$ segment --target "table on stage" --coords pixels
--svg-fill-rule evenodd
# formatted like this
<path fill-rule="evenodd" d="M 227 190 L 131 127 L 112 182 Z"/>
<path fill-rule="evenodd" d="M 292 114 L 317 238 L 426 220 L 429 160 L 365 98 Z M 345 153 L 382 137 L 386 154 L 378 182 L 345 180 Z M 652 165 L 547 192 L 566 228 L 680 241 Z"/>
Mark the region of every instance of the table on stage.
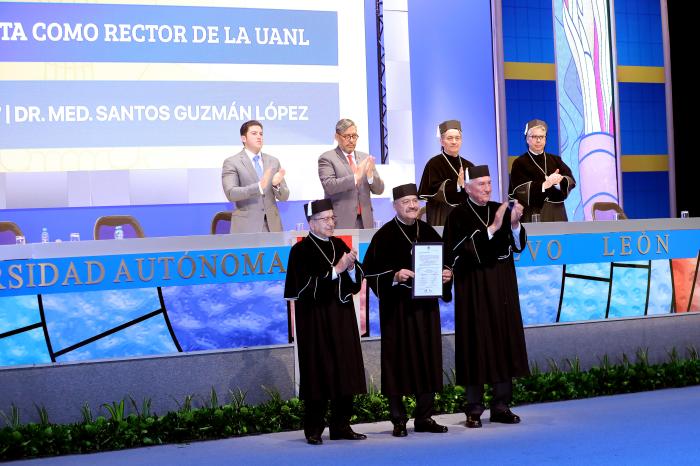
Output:
<path fill-rule="evenodd" d="M 0 246 L 0 366 L 86 360 L 288 343 L 293 335 L 292 315 L 282 294 L 290 245 L 307 233 L 294 231 L 279 233 L 151 238 Z M 529 241 L 522 253 L 515 256 L 524 325 L 528 325 L 674 313 L 700 310 L 700 292 L 698 282 L 698 252 L 700 248 L 700 218 L 525 224 Z M 378 302 L 365 288 L 355 299 L 361 336 L 379 335 Z M 335 233 L 363 255 L 375 230 L 339 230 Z M 441 303 L 442 331 L 454 330 L 453 303 Z"/>

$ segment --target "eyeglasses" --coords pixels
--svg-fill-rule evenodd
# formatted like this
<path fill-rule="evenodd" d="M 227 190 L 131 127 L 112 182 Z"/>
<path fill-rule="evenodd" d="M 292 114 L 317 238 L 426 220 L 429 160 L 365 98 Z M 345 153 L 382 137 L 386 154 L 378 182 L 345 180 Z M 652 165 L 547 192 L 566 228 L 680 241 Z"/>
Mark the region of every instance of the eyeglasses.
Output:
<path fill-rule="evenodd" d="M 319 221 L 325 223 L 335 223 L 337 219 L 337 217 L 335 216 L 331 216 L 327 217 L 319 217 L 313 220 Z"/>
<path fill-rule="evenodd" d="M 350 134 L 348 135 L 339 135 L 347 142 L 348 142 L 359 139 L 359 135 L 357 134 Z"/>
<path fill-rule="evenodd" d="M 546 135 L 531 135 L 527 137 L 537 141 L 545 140 L 546 139 Z"/>

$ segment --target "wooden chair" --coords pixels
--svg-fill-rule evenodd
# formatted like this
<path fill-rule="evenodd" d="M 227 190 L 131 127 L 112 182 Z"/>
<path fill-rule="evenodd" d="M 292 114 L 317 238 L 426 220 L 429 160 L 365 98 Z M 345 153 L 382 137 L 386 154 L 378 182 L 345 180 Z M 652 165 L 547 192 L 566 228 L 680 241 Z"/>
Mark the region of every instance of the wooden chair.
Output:
<path fill-rule="evenodd" d="M 105 239 L 114 239 L 114 229 L 118 226 L 123 226 L 124 238 L 145 238 L 144 232 L 139 222 L 133 216 L 127 215 L 110 215 L 99 217 L 96 221 L 94 228 L 93 238 L 96 240 Z"/>
<path fill-rule="evenodd" d="M 592 219 L 596 221 L 596 211 L 602 211 L 600 212 L 609 211 L 613 211 L 618 214 L 618 219 L 623 220 L 628 218 L 622 209 L 617 203 L 613 202 L 595 202 L 592 207 Z"/>
<path fill-rule="evenodd" d="M 230 234 L 232 211 L 221 211 L 216 213 L 212 220 L 211 225 L 210 231 L 212 235 L 221 234 Z"/>

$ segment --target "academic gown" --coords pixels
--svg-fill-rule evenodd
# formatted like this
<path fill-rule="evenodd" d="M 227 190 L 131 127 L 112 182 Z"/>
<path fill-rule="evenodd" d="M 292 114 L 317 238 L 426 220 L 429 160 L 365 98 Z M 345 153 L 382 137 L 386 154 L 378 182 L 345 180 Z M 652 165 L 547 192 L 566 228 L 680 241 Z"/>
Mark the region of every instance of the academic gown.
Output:
<path fill-rule="evenodd" d="M 484 206 L 479 206 L 469 199 L 465 203 L 455 208 L 448 217 L 444 230 L 445 250 L 453 265 L 453 277 L 455 289 L 455 332 L 456 382 L 462 385 L 472 385 L 509 381 L 513 377 L 526 376 L 529 371 L 513 255 L 513 251 L 520 252 L 526 243 L 527 237 L 522 224 L 519 237 L 521 249 L 516 249 L 510 223 L 510 209 L 506 210 L 501 227 L 489 241 L 486 224 L 490 225 L 500 204 L 496 202 L 489 202 Z"/>
<path fill-rule="evenodd" d="M 381 227 L 374 235 L 364 258 L 363 267 L 368 285 L 379 299 L 381 338 L 381 391 L 388 396 L 441 392 L 443 384 L 441 327 L 438 298 L 412 299 L 412 279 L 392 286 L 395 273 L 401 269 L 413 270 L 411 251 L 417 236 L 419 243 L 443 241 L 438 233 L 425 222 L 418 220 L 412 225 L 405 225 L 395 218 Z M 451 301 L 450 286 L 449 282 L 443 289 L 443 299 Z"/>
<path fill-rule="evenodd" d="M 526 152 L 517 158 L 513 163 L 511 171 L 509 191 L 511 197 L 515 198 L 525 207 L 521 221 L 530 223 L 533 212 L 541 215 L 540 221 L 544 222 L 555 221 L 568 221 L 564 202 L 576 184 L 571 170 L 559 156 L 547 153 L 536 155 Z M 553 186 L 542 192 L 542 184 L 546 181 L 546 177 L 558 169 L 563 178 L 558 188 Z"/>
<path fill-rule="evenodd" d="M 347 271 L 340 273 L 336 279 L 332 279 L 332 266 L 336 265 L 344 253 L 350 250 L 340 238 L 330 237 L 330 241 L 324 241 L 311 234 L 293 246 L 290 251 L 284 293 L 285 299 L 295 301 L 295 316 L 300 378 L 300 398 L 311 400 L 335 399 L 366 392 L 364 368 L 359 335 L 352 295 L 360 291 L 362 276 L 360 266 L 356 264 L 356 281 L 352 280 Z"/>
<path fill-rule="evenodd" d="M 426 218 L 428 223 L 433 226 L 443 226 L 447 216 L 452 209 L 466 200 L 467 196 L 464 188 L 457 189 L 457 182 L 460 164 L 465 171 L 465 179 L 468 179 L 466 173 L 467 169 L 475 165 L 464 158 L 450 156 L 443 152 L 429 159 L 424 169 L 418 192 L 420 198 L 427 201 L 426 208 Z"/>

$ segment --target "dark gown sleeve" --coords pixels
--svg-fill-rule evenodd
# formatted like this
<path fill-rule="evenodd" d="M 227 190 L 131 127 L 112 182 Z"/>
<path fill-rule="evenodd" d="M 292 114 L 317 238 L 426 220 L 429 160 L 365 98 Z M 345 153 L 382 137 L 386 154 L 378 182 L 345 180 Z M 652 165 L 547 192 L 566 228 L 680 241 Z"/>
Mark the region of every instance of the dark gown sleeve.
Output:
<path fill-rule="evenodd" d="M 430 200 L 440 202 L 446 202 L 445 193 L 447 180 L 439 173 L 439 170 L 436 164 L 435 158 L 431 158 L 424 169 L 418 191 L 420 197 L 426 200 Z"/>
<path fill-rule="evenodd" d="M 520 245 L 519 249 L 513 240 L 512 246 L 514 251 L 518 253 L 522 252 L 525 249 L 527 241 L 527 233 L 525 228 L 521 222 L 520 226 L 519 241 Z M 511 238 L 512 236 L 512 229 L 511 231 Z"/>
<path fill-rule="evenodd" d="M 515 249 L 510 222 L 510 209 L 506 210 L 501 228 L 494 233 L 493 237 L 489 239 L 487 229 L 475 218 L 473 213 L 461 206 L 449 215 L 444 231 L 446 254 L 449 260 L 448 264 L 455 268 L 462 268 L 495 262 L 508 253 L 509 246 L 518 252 L 525 246 L 526 233 L 521 223 L 521 249 Z M 498 208 L 498 203 L 490 203 L 491 209 Z"/>
<path fill-rule="evenodd" d="M 389 291 L 395 288 L 394 281 L 395 273 L 402 268 L 406 268 L 412 270 L 411 259 L 407 250 L 397 247 L 397 241 L 401 242 L 400 233 L 394 227 L 378 231 L 374 236 L 368 248 L 362 265 L 368 285 L 379 299 L 383 299 L 395 294 Z M 428 224 L 419 220 L 420 224 L 421 242 L 431 242 L 444 243 L 439 234 Z M 451 282 L 444 284 L 442 298 L 446 303 L 452 300 L 451 288 Z M 412 280 L 407 280 L 406 285 L 412 285 Z M 446 257 L 443 249 L 443 259 L 445 263 Z"/>
<path fill-rule="evenodd" d="M 425 200 L 432 200 L 442 203 L 448 203 L 455 206 L 464 200 L 464 190 L 457 191 L 457 176 L 452 170 L 448 163 L 438 155 L 430 160 L 426 166 L 421 179 L 419 190 L 419 196 Z M 465 169 L 474 165 L 462 158 L 462 164 Z"/>
<path fill-rule="evenodd" d="M 554 188 L 550 188 L 547 192 L 554 191 L 548 194 L 549 201 L 559 202 L 564 201 L 568 196 L 571 190 L 575 188 L 576 183 L 571 170 L 561 157 L 552 155 L 551 156 L 553 163 L 559 170 L 559 174 L 564 177 L 560 184 L 560 189 Z"/>
<path fill-rule="evenodd" d="M 542 192 L 542 186 L 545 181 L 543 173 L 535 166 L 531 160 L 523 155 L 516 159 L 512 166 L 510 179 L 509 192 L 511 197 L 516 199 L 525 206 L 541 209 L 546 199 L 552 202 L 560 202 L 565 200 L 570 192 L 576 185 L 571 169 L 566 165 L 560 157 L 550 154 L 546 154 L 550 167 L 555 167 L 547 170 L 552 174 L 557 168 L 564 178 L 559 188 L 553 186 Z"/>
<path fill-rule="evenodd" d="M 387 246 L 385 238 L 385 231 L 380 230 L 374 235 L 366 252 L 362 266 L 368 285 L 377 297 L 382 298 L 381 293 L 385 290 L 390 290 L 393 283 L 394 276 L 396 271 L 388 259 L 387 250 Z"/>
<path fill-rule="evenodd" d="M 512 251 L 520 253 L 525 248 L 527 240 L 527 236 L 526 231 L 522 223 L 520 225 L 519 239 L 520 247 L 516 244 L 510 222 L 511 210 L 507 209 L 504 215 L 504 219 L 500 229 L 496 232 L 491 240 L 497 246 L 500 256 L 510 245 Z"/>
<path fill-rule="evenodd" d="M 290 252 L 285 283 L 284 297 L 288 300 L 295 300 L 300 298 L 305 292 L 309 292 L 313 293 L 314 281 L 317 278 L 324 278 L 331 273 L 330 267 L 322 268 L 322 264 L 311 250 L 307 249 L 306 239 L 292 246 Z"/>
<path fill-rule="evenodd" d="M 525 248 L 527 239 L 526 231 L 522 223 L 520 225 L 519 239 L 520 247 L 516 245 L 510 221 L 511 213 L 511 209 L 507 208 L 504 214 L 502 225 L 494 234 L 490 240 L 488 238 L 488 233 L 484 231 L 488 244 L 478 244 L 478 251 L 481 256 L 481 262 L 491 262 L 509 256 L 511 252 L 520 252 Z M 491 207 L 498 207 L 497 203 Z"/>
<path fill-rule="evenodd" d="M 511 171 L 509 192 L 511 197 L 516 199 L 525 206 L 533 207 L 538 209 L 542 207 L 549 190 L 542 191 L 542 185 L 545 181 L 544 176 L 540 171 L 539 175 L 533 172 L 535 168 L 529 159 L 524 156 L 520 156 L 513 164 Z M 557 188 L 549 188 L 555 190 Z"/>
<path fill-rule="evenodd" d="M 486 250 L 489 246 L 487 232 L 483 229 L 479 229 L 477 225 L 473 222 L 472 213 L 467 211 L 461 207 L 453 210 L 448 217 L 444 229 L 445 243 L 448 250 L 448 265 L 454 268 L 463 267 L 470 264 L 480 264 L 486 257 Z"/>
<path fill-rule="evenodd" d="M 332 269 L 325 258 L 321 257 L 320 253 L 310 246 L 309 240 L 305 239 L 291 247 L 285 283 L 284 297 L 288 300 L 295 300 L 305 296 L 309 293 L 313 294 L 317 280 L 320 283 L 332 281 Z M 346 301 L 348 297 L 360 291 L 362 279 L 362 269 L 358 267 L 354 282 L 347 271 L 340 273 L 337 277 L 341 301 Z M 344 242 L 337 238 L 331 238 L 336 249 L 336 256 L 333 266 L 337 264 L 344 253 L 350 250 Z M 360 264 L 356 262 L 356 267 Z"/>
<path fill-rule="evenodd" d="M 459 221 L 458 218 L 451 215 L 459 209 L 454 209 L 446 220 L 443 229 L 443 253 L 444 257 L 443 260 L 447 266 L 453 269 L 455 265 L 456 257 L 455 251 L 456 239 L 461 233 L 461 232 L 457 230 Z"/>

